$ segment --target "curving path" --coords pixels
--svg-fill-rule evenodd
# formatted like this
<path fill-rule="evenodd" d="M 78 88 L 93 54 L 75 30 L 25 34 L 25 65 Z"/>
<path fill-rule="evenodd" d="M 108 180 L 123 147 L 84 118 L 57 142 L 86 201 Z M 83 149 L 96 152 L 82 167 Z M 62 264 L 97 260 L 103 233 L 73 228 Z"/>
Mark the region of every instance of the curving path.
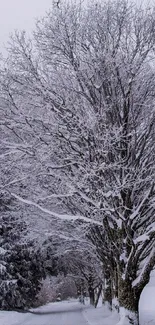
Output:
<path fill-rule="evenodd" d="M 3 313 L 5 314 L 1 314 L 0 324 L 3 325 L 88 325 L 89 323 L 84 317 L 82 312 L 85 307 L 81 307 L 83 306 L 77 302 L 62 302 L 60 303 L 50 304 L 46 306 L 33 310 L 30 311 L 30 313 L 26 313 L 8 312 L 7 313 L 8 316 L 6 318 L 6 312 Z M 3 315 L 5 315 L 4 319 Z"/>

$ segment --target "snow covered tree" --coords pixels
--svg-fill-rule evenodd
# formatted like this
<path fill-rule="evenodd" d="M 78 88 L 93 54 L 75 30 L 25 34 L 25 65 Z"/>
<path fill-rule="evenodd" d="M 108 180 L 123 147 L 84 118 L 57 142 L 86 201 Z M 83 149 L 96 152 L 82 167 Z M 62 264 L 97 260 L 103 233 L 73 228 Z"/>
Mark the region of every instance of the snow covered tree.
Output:
<path fill-rule="evenodd" d="M 23 178 L 11 180 L 11 195 L 24 204 L 30 205 L 54 218 L 83 221 L 102 225 L 106 236 L 107 260 L 110 255 L 117 272 L 118 301 L 127 323 L 138 324 L 138 302 L 142 290 L 148 281 L 150 273 L 155 262 L 154 198 L 155 154 L 155 111 L 154 107 L 155 87 L 154 51 L 155 47 L 155 26 L 154 7 L 144 8 L 131 5 L 125 0 L 119 0 L 113 3 L 96 3 L 83 8 L 82 5 L 65 5 L 49 13 L 47 17 L 38 23 L 33 42 L 27 40 L 24 32 L 13 37 L 7 64 L 1 74 L 1 94 L 3 106 L 2 120 L 3 128 L 14 134 L 16 140 L 12 147 L 18 156 L 22 150 L 22 157 L 20 161 L 20 168 Z M 8 143 L 4 145 L 6 152 L 9 152 Z"/>
<path fill-rule="evenodd" d="M 27 229 L 26 224 L 19 215 L 20 213 L 13 199 L 4 191 L 0 196 L 0 247 L 1 245 L 0 252 L 0 308 L 9 310 L 17 308 L 23 308 L 33 306 L 35 301 L 36 296 L 40 288 L 40 282 L 44 275 L 44 270 L 39 250 L 37 252 L 34 247 L 34 243 L 29 241 L 26 239 Z"/>

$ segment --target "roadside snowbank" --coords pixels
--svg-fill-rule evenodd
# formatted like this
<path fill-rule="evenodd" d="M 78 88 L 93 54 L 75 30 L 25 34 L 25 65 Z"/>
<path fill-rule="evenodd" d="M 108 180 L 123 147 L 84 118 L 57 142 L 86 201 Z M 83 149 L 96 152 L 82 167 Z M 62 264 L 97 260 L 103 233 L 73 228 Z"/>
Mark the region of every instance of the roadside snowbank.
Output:
<path fill-rule="evenodd" d="M 154 270 L 151 274 L 150 280 L 148 284 L 144 289 L 141 295 L 140 302 L 140 325 L 155 325 L 155 272 Z"/>
<path fill-rule="evenodd" d="M 89 307 L 83 310 L 83 315 L 84 317 L 87 321 L 89 325 L 116 325 L 119 320 L 118 313 L 116 312 L 111 312 L 111 311 L 107 309 L 108 308 L 103 306 L 95 309 L 94 307 Z"/>

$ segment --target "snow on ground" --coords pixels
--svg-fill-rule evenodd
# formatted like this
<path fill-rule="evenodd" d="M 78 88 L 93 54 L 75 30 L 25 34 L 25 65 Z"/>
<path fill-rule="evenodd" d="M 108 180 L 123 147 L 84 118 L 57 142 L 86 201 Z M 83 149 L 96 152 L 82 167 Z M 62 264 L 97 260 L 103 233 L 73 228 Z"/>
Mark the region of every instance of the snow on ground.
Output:
<path fill-rule="evenodd" d="M 141 295 L 140 304 L 140 325 L 155 325 L 155 272 L 154 270 L 151 274 L 150 281 L 146 287 L 144 289 Z"/>
<path fill-rule="evenodd" d="M 74 325 L 87 325 L 83 316 L 82 315 L 82 309 L 81 304 L 76 301 L 72 301 L 68 302 L 64 301 L 66 302 L 51 303 L 45 306 L 39 307 L 41 308 L 32 309 L 30 313 L 7 312 L 5 311 L 0 312 L 0 325 L 73 325 L 73 319 L 74 321 Z"/>
<path fill-rule="evenodd" d="M 84 309 L 82 313 L 87 322 L 87 324 L 92 325 L 116 325 L 119 320 L 118 313 L 116 312 L 110 312 L 107 308 L 103 306 L 96 309 L 93 308 L 95 307 L 89 307 Z"/>
<path fill-rule="evenodd" d="M 12 325 L 17 323 L 21 323 L 22 325 L 23 318 L 23 314 L 20 314 L 16 312 L 12 312 L 2 311 L 0 313 L 0 324 L 3 325 L 10 325 L 8 324 Z"/>
<path fill-rule="evenodd" d="M 82 309 L 83 305 L 81 305 L 77 299 L 69 299 L 71 300 L 56 302 L 47 304 L 47 305 L 39 307 L 40 308 L 31 309 L 31 311 L 37 314 L 41 314 L 56 313 L 60 313 L 73 311 L 77 311 Z"/>
<path fill-rule="evenodd" d="M 105 307 L 100 302 L 98 308 L 90 307 L 87 300 L 85 305 L 81 305 L 77 300 L 69 300 L 69 301 L 50 303 L 44 306 L 35 309 L 31 309 L 31 313 L 24 313 L 0 311 L 0 325 L 74 325 L 117 325 L 119 320 L 117 311 L 112 313 Z M 155 272 L 152 272 L 151 277 L 149 284 L 145 287 L 142 293 L 140 301 L 140 325 L 155 325 Z"/>
<path fill-rule="evenodd" d="M 51 303 L 36 309 L 31 309 L 31 313 L 4 312 L 0 312 L 0 325 L 74 325 L 91 325 L 115 325 L 118 319 L 118 315 L 112 313 L 105 308 L 101 306 L 98 308 L 90 307 L 86 301 L 86 305 L 81 305 L 78 301 L 72 300 L 70 301 Z"/>

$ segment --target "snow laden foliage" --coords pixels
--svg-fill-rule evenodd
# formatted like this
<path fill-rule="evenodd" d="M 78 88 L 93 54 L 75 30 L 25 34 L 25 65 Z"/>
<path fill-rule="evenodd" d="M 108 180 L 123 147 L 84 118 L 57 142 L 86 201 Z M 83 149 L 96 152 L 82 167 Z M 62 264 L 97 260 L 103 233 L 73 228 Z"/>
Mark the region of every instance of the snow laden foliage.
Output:
<path fill-rule="evenodd" d="M 52 10 L 45 18 L 38 22 L 32 40 L 28 39 L 24 32 L 15 34 L 11 39 L 8 58 L 1 72 L 1 157 L 5 171 L 2 177 L 2 184 L 10 190 L 12 196 L 21 202 L 21 206 L 34 207 L 39 213 L 44 213 L 45 217 L 56 219 L 72 221 L 77 220 L 80 224 L 89 223 L 101 227 L 105 237 L 100 241 L 105 257 L 105 274 L 112 267 L 112 279 L 115 284 L 118 301 L 123 310 L 129 311 L 126 318 L 128 323 L 138 324 L 138 302 L 141 291 L 148 281 L 150 273 L 155 263 L 155 192 L 154 187 L 155 165 L 155 71 L 154 67 L 155 29 L 155 9 L 151 7 L 145 9 L 131 5 L 125 0 L 119 0 L 112 3 L 97 3 L 87 6 L 66 4 Z M 96 232 L 94 238 L 99 238 Z M 98 239 L 93 243 L 97 245 Z"/>
<path fill-rule="evenodd" d="M 33 306 L 35 301 L 36 296 L 40 288 L 40 283 L 43 276 L 44 275 L 42 262 L 40 260 L 40 252 L 34 250 L 34 244 L 24 239 L 27 232 L 27 228 L 25 223 L 19 216 L 19 212 L 13 200 L 4 191 L 0 196 L 0 266 L 0 308 L 9 310 L 17 308 L 23 308 Z"/>

